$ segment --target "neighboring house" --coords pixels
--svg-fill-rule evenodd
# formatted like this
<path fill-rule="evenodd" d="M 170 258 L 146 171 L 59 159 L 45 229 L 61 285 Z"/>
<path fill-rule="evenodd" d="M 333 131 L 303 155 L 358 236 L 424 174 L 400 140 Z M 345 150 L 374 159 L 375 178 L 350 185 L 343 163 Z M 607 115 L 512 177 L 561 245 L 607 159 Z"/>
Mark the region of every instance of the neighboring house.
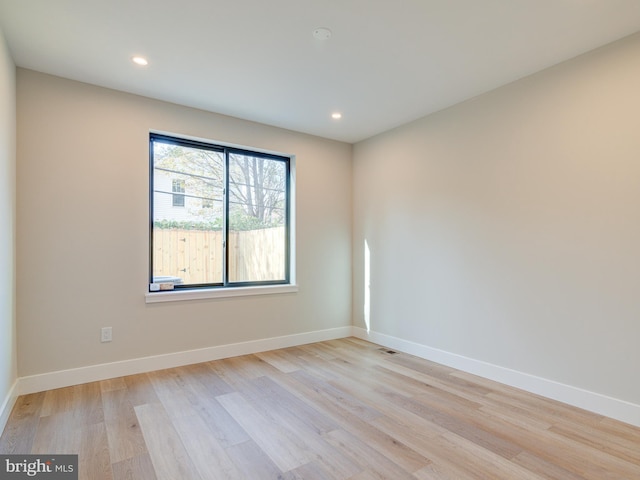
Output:
<path fill-rule="evenodd" d="M 190 191 L 184 175 L 166 172 L 156 169 L 154 172 L 154 219 L 184 222 L 192 221 L 199 222 L 203 220 L 203 213 L 206 213 L 205 209 L 211 210 L 213 206 L 213 201 L 200 196 L 195 192 Z"/>

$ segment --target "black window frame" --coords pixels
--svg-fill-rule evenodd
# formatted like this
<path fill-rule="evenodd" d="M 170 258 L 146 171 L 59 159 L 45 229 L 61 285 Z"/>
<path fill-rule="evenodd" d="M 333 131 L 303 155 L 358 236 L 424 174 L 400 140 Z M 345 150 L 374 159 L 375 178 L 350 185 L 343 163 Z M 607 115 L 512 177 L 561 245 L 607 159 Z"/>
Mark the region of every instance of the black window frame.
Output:
<path fill-rule="evenodd" d="M 219 283 L 189 284 L 174 284 L 174 290 L 186 290 L 235 288 L 256 286 L 291 285 L 291 232 L 292 190 L 291 186 L 292 178 L 292 156 L 281 154 L 269 153 L 249 148 L 231 146 L 219 143 L 180 137 L 166 134 L 150 133 L 149 138 L 149 292 L 155 294 L 158 290 L 150 290 L 154 275 L 153 268 L 154 195 L 154 141 L 186 147 L 202 149 L 223 153 L 224 163 L 223 235 L 223 281 Z M 228 277 L 229 253 L 228 245 L 229 231 L 229 214 L 230 210 L 229 201 L 229 160 L 231 154 L 236 154 L 281 161 L 285 166 L 285 228 L 284 239 L 285 243 L 284 268 L 285 279 L 280 280 L 231 282 Z"/>

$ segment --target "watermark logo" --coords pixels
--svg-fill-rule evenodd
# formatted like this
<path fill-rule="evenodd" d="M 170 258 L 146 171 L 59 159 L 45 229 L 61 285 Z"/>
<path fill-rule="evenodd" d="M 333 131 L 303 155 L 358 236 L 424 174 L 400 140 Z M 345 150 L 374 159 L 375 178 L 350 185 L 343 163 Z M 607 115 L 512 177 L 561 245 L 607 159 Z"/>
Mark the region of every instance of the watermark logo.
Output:
<path fill-rule="evenodd" d="M 60 480 L 78 480 L 78 455 L 0 455 L 0 480 L 35 479 Z"/>

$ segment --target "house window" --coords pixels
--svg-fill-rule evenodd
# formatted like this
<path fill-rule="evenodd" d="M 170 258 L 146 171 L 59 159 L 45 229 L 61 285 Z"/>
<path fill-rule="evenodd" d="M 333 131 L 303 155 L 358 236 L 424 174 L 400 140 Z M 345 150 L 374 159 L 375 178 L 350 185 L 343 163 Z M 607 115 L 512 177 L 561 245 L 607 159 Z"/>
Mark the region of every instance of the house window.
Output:
<path fill-rule="evenodd" d="M 185 180 L 177 179 L 172 180 L 172 206 L 177 207 L 185 207 Z"/>
<path fill-rule="evenodd" d="M 150 283 L 173 282 L 176 289 L 284 284 L 290 283 L 291 157 L 254 151 L 157 134 L 150 134 L 150 193 Z"/>

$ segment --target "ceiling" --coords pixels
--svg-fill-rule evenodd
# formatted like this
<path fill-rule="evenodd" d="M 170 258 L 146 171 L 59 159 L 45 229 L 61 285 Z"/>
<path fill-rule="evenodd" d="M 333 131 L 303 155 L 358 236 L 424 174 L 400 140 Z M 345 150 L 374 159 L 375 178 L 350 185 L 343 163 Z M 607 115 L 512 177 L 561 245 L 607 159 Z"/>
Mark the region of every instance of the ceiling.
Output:
<path fill-rule="evenodd" d="M 465 100 L 640 30 L 640 0 L 173 0 L 0 0 L 0 23 L 16 65 L 20 67 L 337 140 L 353 143 Z M 327 41 L 314 38 L 313 31 L 319 27 L 329 28 L 333 34 Z M 149 65 L 141 68 L 130 61 L 133 54 L 148 57 Z M 336 110 L 344 115 L 339 121 L 330 117 Z"/>

